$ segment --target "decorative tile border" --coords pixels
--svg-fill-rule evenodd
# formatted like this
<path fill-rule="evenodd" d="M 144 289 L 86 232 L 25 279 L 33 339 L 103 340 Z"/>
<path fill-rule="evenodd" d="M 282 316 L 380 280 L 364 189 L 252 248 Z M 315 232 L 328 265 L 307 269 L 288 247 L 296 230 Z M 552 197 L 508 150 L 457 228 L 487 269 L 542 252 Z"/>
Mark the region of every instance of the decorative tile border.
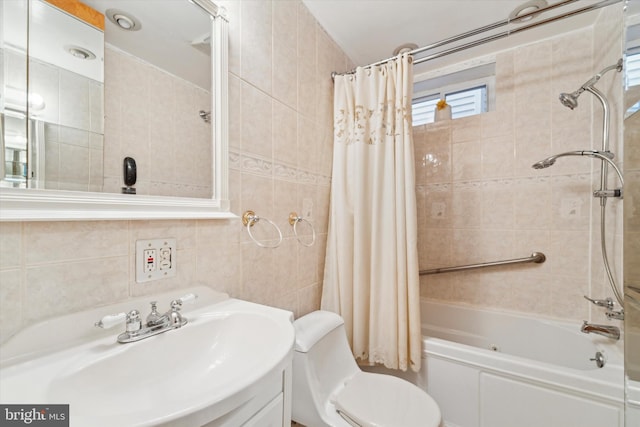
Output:
<path fill-rule="evenodd" d="M 439 192 L 453 190 L 468 191 L 506 187 L 509 186 L 518 186 L 532 184 L 550 184 L 553 182 L 589 182 L 591 179 L 591 173 L 577 173 L 566 175 L 547 175 L 536 177 L 525 177 L 503 178 L 490 179 L 471 181 L 462 181 L 450 183 L 444 183 L 422 184 L 416 185 L 416 188 L 422 188 L 432 192 Z"/>
<path fill-rule="evenodd" d="M 262 157 L 251 154 L 238 152 L 229 150 L 229 168 L 245 173 L 249 173 L 268 178 L 279 179 L 297 183 L 325 185 L 330 185 L 331 177 L 307 171 L 282 163 L 275 163 Z"/>
<path fill-rule="evenodd" d="M 240 162 L 241 160 L 241 156 L 238 152 L 229 151 L 228 155 L 229 161 L 229 168 L 235 170 L 241 170 Z"/>
<path fill-rule="evenodd" d="M 315 184 L 317 180 L 315 174 L 308 172 L 300 170 L 298 170 L 298 182 L 308 184 Z"/>
<path fill-rule="evenodd" d="M 246 155 L 241 155 L 241 169 L 243 172 L 247 172 L 262 176 L 268 177 L 272 177 L 272 171 L 273 167 L 272 163 L 263 159 L 255 157 L 251 157 Z"/>
<path fill-rule="evenodd" d="M 274 178 L 288 181 L 297 182 L 297 178 L 298 172 L 296 168 L 287 165 L 281 164 L 274 164 Z"/>

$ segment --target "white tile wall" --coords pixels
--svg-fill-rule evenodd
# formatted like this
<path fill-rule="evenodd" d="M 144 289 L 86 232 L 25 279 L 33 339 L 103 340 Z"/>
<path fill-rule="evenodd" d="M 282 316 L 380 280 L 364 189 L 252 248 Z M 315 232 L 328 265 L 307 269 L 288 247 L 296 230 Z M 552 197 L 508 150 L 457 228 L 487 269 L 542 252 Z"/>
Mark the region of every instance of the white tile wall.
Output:
<path fill-rule="evenodd" d="M 45 123 L 45 188 L 52 189 L 90 191 L 102 191 L 103 185 L 102 162 L 103 164 L 102 137 L 104 123 L 102 83 L 37 60 L 33 59 L 29 61 L 29 91 L 42 96 L 45 102 L 44 108 L 34 112 L 35 118 Z M 14 52 L 5 52 L 11 67 L 26 63 L 24 55 Z M 16 74 L 8 74 L 8 85 L 18 88 L 24 84 Z"/>
<path fill-rule="evenodd" d="M 429 298 L 579 321 L 584 319 L 605 320 L 602 310 L 594 309 L 581 297 L 586 294 L 601 298 L 612 295 L 605 278 L 601 260 L 599 229 L 600 219 L 599 202 L 590 195 L 599 183 L 599 163 L 583 158 L 563 158 L 549 169 L 533 170 L 531 164 L 555 153 L 583 148 L 600 148 L 602 108 L 592 95 L 585 93 L 579 100 L 580 106 L 572 111 L 557 102 L 558 93 L 572 91 L 602 68 L 616 62 L 621 55 L 621 7 L 605 9 L 593 27 L 504 52 L 496 57 L 496 111 L 472 117 L 417 127 L 414 131 L 417 165 L 417 194 L 419 210 L 419 241 L 420 263 L 422 269 L 523 257 L 534 251 L 544 252 L 548 257 L 545 264 L 502 267 L 421 277 L 421 295 Z M 619 277 L 621 269 L 621 200 L 610 200 L 607 208 L 610 258 Z M 614 106 L 621 103 L 621 75 L 609 72 L 598 84 Z M 620 110 L 611 113 L 611 148 L 621 160 L 620 135 Z"/>
<path fill-rule="evenodd" d="M 138 194 L 208 198 L 212 195 L 211 144 L 212 124 L 205 123 L 199 116 L 199 110 L 211 111 L 210 92 L 165 72 L 136 58 L 107 46 L 105 50 L 105 90 L 108 95 L 105 107 L 106 123 L 105 135 L 108 143 L 104 145 L 104 164 L 105 192 L 120 192 L 123 185 L 122 166 L 124 157 L 134 157 L 137 167 L 137 182 L 135 186 Z"/>

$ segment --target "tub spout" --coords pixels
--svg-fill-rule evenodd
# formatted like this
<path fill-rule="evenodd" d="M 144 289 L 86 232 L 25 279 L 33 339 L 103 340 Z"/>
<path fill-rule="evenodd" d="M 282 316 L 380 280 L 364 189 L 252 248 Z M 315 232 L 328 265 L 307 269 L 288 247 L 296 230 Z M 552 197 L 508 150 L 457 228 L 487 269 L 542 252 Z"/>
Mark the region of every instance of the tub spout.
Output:
<path fill-rule="evenodd" d="M 615 326 L 611 326 L 595 324 L 590 324 L 585 320 L 581 328 L 581 332 L 586 333 L 593 333 L 604 336 L 611 339 L 618 340 L 620 339 L 620 332 L 619 328 Z"/>

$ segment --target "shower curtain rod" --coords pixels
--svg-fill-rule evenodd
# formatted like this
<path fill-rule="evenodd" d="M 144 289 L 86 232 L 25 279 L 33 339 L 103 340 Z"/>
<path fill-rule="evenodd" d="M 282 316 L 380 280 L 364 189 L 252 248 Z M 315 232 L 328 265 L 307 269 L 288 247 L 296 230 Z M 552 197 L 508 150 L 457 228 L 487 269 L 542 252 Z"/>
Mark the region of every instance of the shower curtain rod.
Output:
<path fill-rule="evenodd" d="M 563 19 L 602 8 L 621 2 L 623 0 L 604 0 L 599 2 L 580 8 L 527 25 L 492 35 L 467 43 L 419 58 L 413 60 L 413 64 L 415 65 L 471 48 L 537 27 Z M 561 7 L 580 1 L 581 0 L 565 0 L 534 11 L 519 15 L 514 18 L 508 18 L 431 44 L 413 50 L 407 53 L 414 55 L 465 39 L 499 27 L 531 17 Z M 362 68 L 368 68 L 386 63 L 398 57 L 394 56 L 365 66 Z M 331 72 L 332 81 L 338 75 L 346 75 L 355 73 L 355 69 L 345 73 Z"/>

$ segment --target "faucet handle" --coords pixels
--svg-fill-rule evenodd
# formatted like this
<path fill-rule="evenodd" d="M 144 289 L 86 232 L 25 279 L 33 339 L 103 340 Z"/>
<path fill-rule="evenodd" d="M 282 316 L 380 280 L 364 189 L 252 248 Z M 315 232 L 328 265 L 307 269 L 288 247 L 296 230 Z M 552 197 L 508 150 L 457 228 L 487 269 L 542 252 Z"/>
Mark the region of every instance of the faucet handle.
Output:
<path fill-rule="evenodd" d="M 182 305 L 189 303 L 190 304 L 194 303 L 197 298 L 198 298 L 197 294 L 189 293 L 177 299 L 172 301 L 170 305 L 171 309 L 171 310 L 176 311 L 181 309 Z"/>
<path fill-rule="evenodd" d="M 186 294 L 177 300 L 179 301 L 181 305 L 184 304 L 189 303 L 191 304 L 195 302 L 195 301 L 198 297 L 198 295 L 193 293 L 190 293 Z"/>
<path fill-rule="evenodd" d="M 604 307 L 608 309 L 608 310 L 612 310 L 614 306 L 614 302 L 613 302 L 612 298 L 609 297 L 603 300 L 601 299 L 594 299 L 587 297 L 589 296 L 584 295 L 585 300 L 586 299 L 595 305 L 600 307 Z"/>
<path fill-rule="evenodd" d="M 605 314 L 606 317 L 610 320 L 624 320 L 624 310 L 622 309 L 620 310 L 608 310 Z"/>
<path fill-rule="evenodd" d="M 187 323 L 187 319 L 182 317 L 179 311 L 184 303 L 193 303 L 197 298 L 197 294 L 189 293 L 171 302 L 171 309 L 169 313 L 169 321 L 171 325 L 175 328 L 183 326 Z"/>
<path fill-rule="evenodd" d="M 129 312 L 126 316 L 126 329 L 127 333 L 133 333 L 138 331 L 142 329 L 142 324 L 139 311 L 134 309 Z"/>
<path fill-rule="evenodd" d="M 103 317 L 98 321 L 96 321 L 94 325 L 104 329 L 108 329 L 113 327 L 121 323 L 126 320 L 127 314 L 123 312 L 111 315 L 107 315 Z"/>

